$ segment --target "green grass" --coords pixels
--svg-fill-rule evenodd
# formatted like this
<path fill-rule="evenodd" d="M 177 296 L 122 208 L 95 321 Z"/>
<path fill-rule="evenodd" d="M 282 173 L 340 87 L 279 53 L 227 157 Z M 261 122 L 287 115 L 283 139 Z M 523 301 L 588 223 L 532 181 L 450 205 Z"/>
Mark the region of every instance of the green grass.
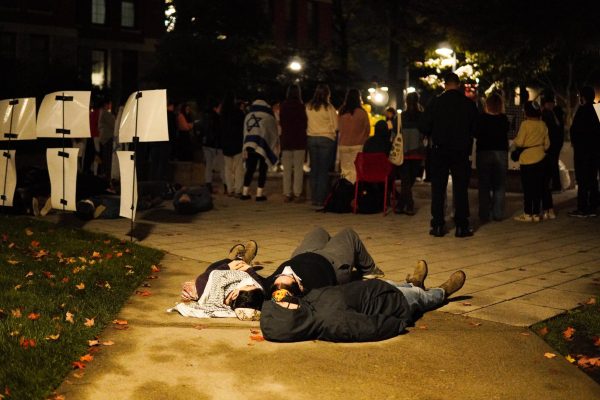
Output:
<path fill-rule="evenodd" d="M 600 297 L 593 297 L 589 299 L 596 299 L 587 302 L 595 304 L 586 304 L 576 309 L 572 310 L 548 320 L 530 327 L 552 347 L 559 353 L 564 356 L 569 356 L 577 362 L 582 356 L 591 358 L 600 356 L 600 347 L 595 344 L 600 336 Z M 581 368 L 600 384 L 600 367 L 590 368 Z M 569 327 L 573 328 L 575 331 L 570 340 L 566 339 L 563 334 Z"/>
<path fill-rule="evenodd" d="M 88 352 L 88 340 L 93 339 L 111 322 L 133 291 L 151 274 L 151 267 L 159 262 L 163 255 L 160 251 L 125 242 L 105 235 L 94 234 L 77 229 L 59 227 L 55 225 L 26 218 L 0 216 L 0 397 L 19 399 L 44 399 L 55 389 L 73 367 L 72 363 Z M 94 325 L 90 327 L 84 325 L 86 318 L 94 318 Z M 26 347 L 27 339 L 34 339 L 35 347 Z M 73 323 L 66 321 L 67 311 L 73 314 Z M 39 314 L 39 319 L 34 320 L 27 318 L 31 313 Z M 58 340 L 46 339 L 58 334 Z M 82 290 L 76 287 L 82 283 L 86 286 Z"/>

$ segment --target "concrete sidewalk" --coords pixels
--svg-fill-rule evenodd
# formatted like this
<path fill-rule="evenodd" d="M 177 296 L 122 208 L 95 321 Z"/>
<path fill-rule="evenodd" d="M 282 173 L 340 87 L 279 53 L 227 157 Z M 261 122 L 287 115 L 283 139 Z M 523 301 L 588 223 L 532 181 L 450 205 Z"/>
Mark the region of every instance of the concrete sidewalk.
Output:
<path fill-rule="evenodd" d="M 81 379 L 71 375 L 59 389 L 69 399 L 176 399 L 203 398 L 212 399 L 261 398 L 272 395 L 296 398 L 493 399 L 538 399 L 599 398 L 600 386 L 561 357 L 546 359 L 542 355 L 552 349 L 524 327 L 569 309 L 600 291 L 600 219 L 570 219 L 565 214 L 573 205 L 573 190 L 554 197 L 560 217 L 540 224 L 525 224 L 509 220 L 478 227 L 474 238 L 458 239 L 451 234 L 439 239 L 427 235 L 429 217 L 428 186 L 417 187 L 418 214 L 412 218 L 404 215 L 344 215 L 316 213 L 309 205 L 283 204 L 280 196 L 272 195 L 266 203 L 247 202 L 216 195 L 215 210 L 188 219 L 174 215 L 168 208 L 149 211 L 138 220 L 138 232 L 145 232 L 141 244 L 167 250 L 160 278 L 151 282 L 152 297 L 132 297 L 118 317 L 129 320 L 129 330 L 106 329 L 102 339 L 115 341 L 115 345 L 101 349 Z M 281 344 L 252 341 L 250 329 L 259 325 L 230 319 L 218 320 L 187 319 L 164 311 L 177 302 L 181 283 L 201 273 L 209 262 L 222 258 L 232 244 L 254 238 L 260 245 L 257 261 L 268 274 L 287 258 L 304 234 L 318 224 L 334 233 L 347 225 L 356 229 L 389 279 L 401 280 L 412 270 L 417 259 L 427 259 L 431 273 L 426 284 L 432 288 L 446 279 L 450 272 L 461 267 L 469 277 L 459 297 L 436 312 L 429 313 L 407 334 L 384 342 L 364 344 L 335 344 L 320 342 Z M 130 228 L 128 220 L 95 220 L 84 228 L 124 237 Z M 520 195 L 509 195 L 509 211 L 515 214 L 520 206 Z"/>

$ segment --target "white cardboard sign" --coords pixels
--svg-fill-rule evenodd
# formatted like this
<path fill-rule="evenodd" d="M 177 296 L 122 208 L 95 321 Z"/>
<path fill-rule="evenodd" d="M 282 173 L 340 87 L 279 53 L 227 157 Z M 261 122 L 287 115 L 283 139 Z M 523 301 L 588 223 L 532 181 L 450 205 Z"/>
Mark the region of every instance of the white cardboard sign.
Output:
<path fill-rule="evenodd" d="M 62 138 L 62 133 L 60 132 L 63 128 L 68 131 L 64 138 L 87 138 L 91 137 L 90 130 L 90 112 L 89 105 L 91 92 L 87 91 L 65 91 L 51 93 L 45 96 L 39 109 L 37 124 L 37 137 L 52 138 Z M 60 99 L 65 97 L 65 101 Z"/>
<path fill-rule="evenodd" d="M 0 141 L 7 140 L 29 140 L 36 139 L 36 102 L 35 98 L 20 98 L 12 99 L 0 100 Z M 16 135 L 9 138 L 8 134 Z"/>
<path fill-rule="evenodd" d="M 148 90 L 132 93 L 125 104 L 120 122 L 119 133 L 119 143 L 131 143 L 136 135 L 136 130 L 140 142 L 145 142 L 168 141 L 167 110 L 166 89 L 161 89 L 157 90 Z"/>

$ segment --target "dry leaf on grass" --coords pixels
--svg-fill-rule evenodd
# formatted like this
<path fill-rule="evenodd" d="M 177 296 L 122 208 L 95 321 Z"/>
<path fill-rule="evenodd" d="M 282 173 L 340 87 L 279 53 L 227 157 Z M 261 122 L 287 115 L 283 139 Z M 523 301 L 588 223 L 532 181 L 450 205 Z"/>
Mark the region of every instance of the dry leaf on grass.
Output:
<path fill-rule="evenodd" d="M 21 336 L 19 340 L 19 344 L 22 348 L 26 349 L 36 347 L 36 343 L 35 339 L 31 338 L 26 338 L 23 336 Z"/>
<path fill-rule="evenodd" d="M 72 324 L 74 323 L 74 318 L 73 320 L 74 314 L 71 313 L 67 311 L 65 315 L 65 321 L 66 321 Z"/>
<path fill-rule="evenodd" d="M 542 337 L 548 334 L 549 332 L 549 330 L 547 326 L 544 326 L 537 331 L 538 335 L 542 336 Z"/>
<path fill-rule="evenodd" d="M 99 340 L 88 340 L 88 346 L 90 346 L 90 347 L 99 345 Z"/>
<path fill-rule="evenodd" d="M 548 358 L 549 359 L 555 358 L 556 356 L 556 354 L 548 352 L 546 352 L 545 354 L 544 352 L 544 357 Z"/>
<path fill-rule="evenodd" d="M 101 258 L 101 254 L 99 252 L 95 251 L 93 251 L 91 258 Z"/>
<path fill-rule="evenodd" d="M 83 362 L 88 362 L 93 360 L 94 358 L 95 357 L 90 354 L 86 354 L 86 355 L 80 357 L 80 361 Z"/>
<path fill-rule="evenodd" d="M 33 321 L 39 319 L 41 315 L 38 313 L 30 312 L 32 313 L 28 314 L 27 318 Z"/>
<path fill-rule="evenodd" d="M 22 314 L 20 309 L 19 308 L 11 310 L 11 313 L 13 317 L 18 318 L 22 317 Z"/>
<path fill-rule="evenodd" d="M 577 361 L 577 365 L 583 368 L 598 367 L 600 367 L 600 357 L 595 357 L 591 358 L 586 356 L 580 356 L 579 360 Z"/>
<path fill-rule="evenodd" d="M 32 236 L 34 232 L 29 228 L 26 228 L 25 230 L 25 234 L 28 236 Z"/>
<path fill-rule="evenodd" d="M 60 335 L 61 334 L 56 334 L 54 335 L 50 335 L 45 337 L 45 340 L 51 341 L 55 341 L 59 339 Z"/>
<path fill-rule="evenodd" d="M 72 362 L 72 364 L 73 368 L 74 366 L 74 369 L 85 369 L 85 364 L 79 361 L 76 361 Z"/>
<path fill-rule="evenodd" d="M 95 322 L 94 323 L 94 318 L 88 319 L 89 318 L 85 318 L 85 320 L 84 325 L 88 327 L 90 327 L 94 326 Z"/>
<path fill-rule="evenodd" d="M 11 265 L 16 265 L 20 263 L 20 261 L 12 260 L 8 260 L 7 262 Z"/>
<path fill-rule="evenodd" d="M 81 290 L 85 289 L 85 284 L 82 282 L 81 282 L 78 284 L 74 286 L 79 290 Z"/>
<path fill-rule="evenodd" d="M 151 266 L 151 271 L 154 273 L 156 273 L 160 272 L 160 268 L 158 266 L 154 265 Z"/>
<path fill-rule="evenodd" d="M 33 240 L 34 241 L 31 241 L 30 245 L 32 246 L 30 247 L 36 248 L 40 246 L 40 242 L 35 240 Z"/>
<path fill-rule="evenodd" d="M 120 325 L 128 325 L 128 321 L 126 320 L 125 320 L 116 319 L 112 321 L 113 324 Z"/>
<path fill-rule="evenodd" d="M 565 355 L 565 359 L 570 363 L 574 363 L 576 361 L 571 355 L 567 355 L 566 357 Z"/>
<path fill-rule="evenodd" d="M 573 340 L 573 336 L 576 330 L 575 329 L 571 327 L 567 327 L 567 328 L 562 334 L 564 339 L 568 341 L 572 341 Z"/>
<path fill-rule="evenodd" d="M 26 278 L 33 276 L 35 274 L 31 271 L 30 271 L 25 275 L 25 279 Z"/>

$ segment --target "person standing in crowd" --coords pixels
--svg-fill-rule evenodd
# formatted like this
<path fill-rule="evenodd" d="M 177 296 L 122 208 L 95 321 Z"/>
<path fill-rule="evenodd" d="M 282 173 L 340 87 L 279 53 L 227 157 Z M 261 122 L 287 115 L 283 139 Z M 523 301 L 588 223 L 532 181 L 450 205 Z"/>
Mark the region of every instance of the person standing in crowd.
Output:
<path fill-rule="evenodd" d="M 356 172 L 354 162 L 358 153 L 362 151 L 363 146 L 369 136 L 370 132 L 369 118 L 367 112 L 363 109 L 361 96 L 358 89 L 349 89 L 346 95 L 344 102 L 339 111 L 339 152 L 341 173 L 343 177 L 352 183 L 356 182 Z"/>
<path fill-rule="evenodd" d="M 182 161 L 193 161 L 193 152 L 191 138 L 193 127 L 193 117 L 191 112 L 191 108 L 188 104 L 184 103 L 180 105 L 180 110 L 177 116 L 177 125 L 178 131 L 177 135 L 176 156 L 177 160 Z"/>
<path fill-rule="evenodd" d="M 540 120 L 541 112 L 538 104 L 528 100 L 524 107 L 526 119 L 520 126 L 517 136 L 513 143 L 513 147 L 524 148 L 520 155 L 519 160 L 524 201 L 524 213 L 514 218 L 515 220 L 523 222 L 540 222 L 540 207 L 542 199 L 544 171 L 545 167 L 545 151 L 549 148 L 550 144 L 547 126 Z"/>
<path fill-rule="evenodd" d="M 281 142 L 283 174 L 283 188 L 284 202 L 289 202 L 293 200 L 298 203 L 304 202 L 303 189 L 304 175 L 303 166 L 306 154 L 307 134 L 307 119 L 305 107 L 302 101 L 301 94 L 301 88 L 297 85 L 292 85 L 288 87 L 286 99 L 281 105 L 280 110 Z"/>
<path fill-rule="evenodd" d="M 244 132 L 244 112 L 235 104 L 235 96 L 232 92 L 228 92 L 224 98 L 221 107 L 220 121 L 221 125 L 221 142 L 224 159 L 224 174 L 229 196 L 241 197 L 242 192 L 244 172 L 242 154 L 242 148 Z"/>
<path fill-rule="evenodd" d="M 329 190 L 329 173 L 333 166 L 336 152 L 336 139 L 337 123 L 338 119 L 336 111 L 330 100 L 330 90 L 327 84 L 319 84 L 316 88 L 313 97 L 306 107 L 307 121 L 307 142 L 310 164 L 310 178 L 311 200 L 313 206 L 322 206 Z"/>
<path fill-rule="evenodd" d="M 600 197 L 598 189 L 598 166 L 600 162 L 600 122 L 594 106 L 595 92 L 592 87 L 586 86 L 580 89 L 579 94 L 580 105 L 575 114 L 570 130 L 571 142 L 574 152 L 575 177 L 577 182 L 577 209 L 569 212 L 569 216 L 581 218 L 593 217 L 597 216 L 597 208 L 600 204 Z"/>
<path fill-rule="evenodd" d="M 171 143 L 176 134 L 177 118 L 174 112 L 174 105 L 172 100 L 168 99 L 167 104 L 167 127 L 169 140 L 166 142 L 150 142 L 146 143 L 148 147 L 148 155 L 150 161 L 148 171 L 148 179 L 152 181 L 171 181 L 171 174 L 169 161 L 171 157 L 172 149 Z"/>
<path fill-rule="evenodd" d="M 399 173 L 401 181 L 400 193 L 395 210 L 396 213 L 405 214 L 411 216 L 415 214 L 414 203 L 412 192 L 413 187 L 417 177 L 421 175 L 422 171 L 422 164 L 425 157 L 424 136 L 418 129 L 419 124 L 423 113 L 422 108 L 419 102 L 419 97 L 418 93 L 414 92 L 406 95 L 406 110 L 400 114 L 401 122 L 401 132 L 403 139 L 404 160 L 402 164 L 399 168 Z"/>
<path fill-rule="evenodd" d="M 210 99 L 207 109 L 202 122 L 201 132 L 202 142 L 202 147 L 205 163 L 205 184 L 211 193 L 216 193 L 216 187 L 213 186 L 214 171 L 220 172 L 222 176 L 224 175 L 219 161 L 222 156 L 221 145 L 220 104 L 214 99 Z M 224 177 L 223 184 L 226 185 Z"/>
<path fill-rule="evenodd" d="M 469 157 L 471 153 L 473 136 L 478 113 L 475 103 L 466 97 L 460 90 L 460 79 L 455 73 L 451 72 L 446 74 L 444 81 L 445 91 L 434 99 L 426 109 L 418 129 L 431 140 L 431 159 L 430 163 L 432 200 L 431 209 L 432 217 L 430 234 L 437 237 L 445 236 L 445 222 L 444 209 L 449 171 L 452 177 L 453 199 L 455 209 L 454 218 L 456 228 L 455 237 L 465 237 L 472 236 L 473 232 L 469 225 L 469 215 L 468 186 L 470 174 L 470 164 Z"/>
<path fill-rule="evenodd" d="M 244 121 L 244 142 L 243 147 L 246 164 L 246 171 L 242 191 L 241 200 L 249 200 L 251 197 L 249 193 L 249 187 L 252 181 L 254 173 L 258 165 L 259 173 L 257 185 L 256 201 L 266 201 L 267 198 L 264 193 L 264 187 L 266 183 L 267 170 L 268 166 L 276 165 L 278 158 L 274 150 L 278 146 L 279 142 L 277 123 L 272 110 L 268 103 L 261 99 L 257 99 L 252 104 Z"/>
<path fill-rule="evenodd" d="M 111 175 L 112 154 L 113 148 L 113 138 L 115 126 L 115 117 L 112 112 L 112 102 L 107 98 L 103 98 L 102 105 L 98 120 L 98 129 L 100 145 L 101 158 L 99 175 L 103 176 L 110 181 Z"/>
<path fill-rule="evenodd" d="M 564 132 L 557 116 L 554 111 L 555 105 L 555 101 L 554 96 L 547 95 L 542 100 L 542 120 L 546 125 L 548 132 L 550 142 L 550 146 L 546 152 L 545 161 L 544 186 L 542 196 L 542 219 L 555 219 L 556 217 L 553 207 L 552 191 L 552 187 L 556 182 L 558 178 L 558 185 L 560 188 L 560 182 L 558 162 L 564 139 Z"/>
<path fill-rule="evenodd" d="M 479 116 L 476 126 L 475 136 L 476 140 L 476 159 L 479 193 L 479 218 L 482 224 L 492 219 L 498 222 L 504 218 L 506 181 L 508 166 L 508 140 L 509 122 L 507 117 L 504 113 L 502 96 L 493 92 L 485 101 L 485 112 Z"/>

